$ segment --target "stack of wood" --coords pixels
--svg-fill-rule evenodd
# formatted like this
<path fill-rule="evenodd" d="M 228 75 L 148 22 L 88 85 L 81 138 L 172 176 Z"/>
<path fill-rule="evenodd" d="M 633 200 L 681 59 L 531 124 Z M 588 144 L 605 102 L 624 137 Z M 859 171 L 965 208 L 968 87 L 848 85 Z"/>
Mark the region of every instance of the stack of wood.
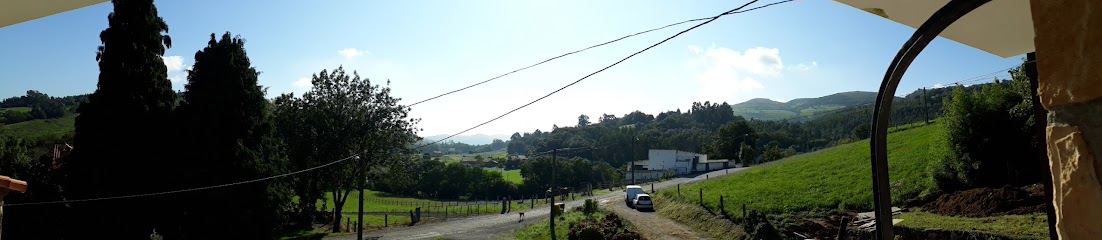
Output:
<path fill-rule="evenodd" d="M 870 232 L 875 230 L 875 212 L 864 212 L 862 213 L 858 213 L 855 219 L 849 224 L 849 228 L 861 231 Z M 901 208 L 896 207 L 892 207 L 892 216 L 900 215 L 906 210 Z M 904 219 L 892 219 L 893 225 L 897 224 Z"/>

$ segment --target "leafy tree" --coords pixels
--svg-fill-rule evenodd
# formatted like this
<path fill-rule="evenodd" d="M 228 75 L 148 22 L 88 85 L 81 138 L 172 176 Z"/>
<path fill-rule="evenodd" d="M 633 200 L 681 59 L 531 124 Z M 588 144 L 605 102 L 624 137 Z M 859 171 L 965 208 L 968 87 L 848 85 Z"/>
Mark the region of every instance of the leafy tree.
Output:
<path fill-rule="evenodd" d="M 755 150 L 751 144 L 747 144 L 746 142 L 741 142 L 739 148 L 738 159 L 744 166 L 748 166 L 756 160 L 757 154 Z"/>
<path fill-rule="evenodd" d="M 582 127 L 586 126 L 590 124 L 589 117 L 589 116 L 583 114 L 578 117 L 578 127 Z"/>
<path fill-rule="evenodd" d="M 963 88 L 955 88 L 951 98 L 946 101 L 945 110 L 948 144 L 951 155 L 931 167 L 929 175 L 940 190 L 950 191 L 975 187 L 997 187 L 1005 185 L 1023 185 L 1039 182 L 1041 172 L 1034 170 L 1044 166 L 1036 161 L 1038 142 L 1034 141 L 1033 134 L 1032 104 L 1027 81 L 1020 67 L 1010 72 L 1015 77 L 1010 81 L 985 85 L 980 89 L 969 93 Z"/>
<path fill-rule="evenodd" d="M 765 162 L 769 162 L 781 159 L 785 157 L 783 152 L 780 149 L 775 143 L 766 146 L 763 157 Z"/>
<path fill-rule="evenodd" d="M 314 87 L 297 99 L 287 93 L 276 100 L 277 112 L 285 116 L 278 117 L 279 132 L 283 134 L 283 140 L 292 148 L 289 152 L 292 166 L 305 168 L 327 163 L 359 154 L 348 163 L 340 166 L 320 169 L 317 174 L 305 174 L 297 177 L 294 189 L 299 197 L 299 221 L 310 220 L 309 214 L 313 212 L 314 204 L 325 192 L 316 190 L 320 188 L 330 193 L 334 203 L 333 231 L 339 231 L 339 215 L 352 190 L 358 185 L 357 179 L 372 167 L 389 166 L 399 160 L 408 160 L 397 156 L 413 153 L 411 146 L 419 140 L 414 125 L 419 120 L 408 118 L 409 107 L 397 104 L 399 99 L 390 96 L 390 87 L 373 84 L 367 79 L 360 78 L 357 73 L 346 74 L 342 66 L 330 72 L 324 70 L 313 76 L 312 83 Z"/>
<path fill-rule="evenodd" d="M 188 181 L 189 188 L 244 181 L 270 176 L 286 172 L 286 160 L 279 150 L 271 120 L 269 103 L 265 98 L 265 90 L 258 85 L 258 72 L 251 64 L 244 47 L 244 39 L 233 37 L 227 32 L 217 39 L 213 33 L 206 47 L 195 54 L 195 63 L 188 73 L 184 104 L 178 108 L 184 131 L 178 134 L 188 140 L 181 145 L 186 146 L 187 164 L 179 165 L 176 171 L 202 173 L 202 177 Z M 211 190 L 195 194 L 185 194 L 178 204 L 185 213 L 182 217 L 181 237 L 200 239 L 223 238 L 254 238 L 269 239 L 274 237 L 274 231 L 282 225 L 282 211 L 290 202 L 290 195 L 281 181 L 263 181 L 255 183 Z"/>
<path fill-rule="evenodd" d="M 865 139 L 869 137 L 870 133 L 871 125 L 867 123 L 861 123 L 863 124 L 859 125 L 853 129 L 853 137 L 857 139 Z"/>
<path fill-rule="evenodd" d="M 755 141 L 754 130 L 743 120 L 733 122 L 729 123 L 720 128 L 712 143 L 712 149 L 714 158 L 721 159 L 733 159 L 739 157 L 739 153 L 741 150 L 741 145 L 745 143 L 753 144 Z"/>
<path fill-rule="evenodd" d="M 100 70 L 98 88 L 78 110 L 74 151 L 65 165 L 68 176 L 64 189 L 68 199 L 83 199 L 141 194 L 169 190 L 165 165 L 172 151 L 165 148 L 173 146 L 169 132 L 171 115 L 176 102 L 162 57 L 166 48 L 171 46 L 170 38 L 162 33 L 168 32 L 167 24 L 158 15 L 152 0 L 113 0 L 113 13 L 108 15 L 108 26 L 99 36 L 102 43 L 97 52 L 96 59 Z M 152 214 L 166 207 L 163 203 L 171 196 L 151 196 L 142 198 L 134 198 L 72 204 L 72 214 L 62 218 L 69 222 L 68 233 L 78 238 L 111 236 L 122 239 L 135 239 L 147 237 L 153 228 L 163 222 L 164 214 Z"/>
<path fill-rule="evenodd" d="M 32 109 L 30 113 L 31 117 L 35 119 L 44 119 L 59 118 L 65 116 L 66 110 L 62 103 L 54 99 L 44 99 L 46 100 L 38 101 L 31 105 Z"/>

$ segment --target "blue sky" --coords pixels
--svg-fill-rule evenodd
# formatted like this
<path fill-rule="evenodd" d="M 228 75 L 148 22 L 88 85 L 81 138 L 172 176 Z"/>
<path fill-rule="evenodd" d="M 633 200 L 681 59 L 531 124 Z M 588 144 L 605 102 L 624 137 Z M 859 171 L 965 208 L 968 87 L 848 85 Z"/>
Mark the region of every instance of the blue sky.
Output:
<path fill-rule="evenodd" d="M 497 0 L 447 1 L 254 1 L 173 0 L 156 2 L 160 14 L 169 25 L 173 46 L 165 53 L 174 89 L 183 90 L 186 69 L 212 33 L 231 32 L 246 39 L 246 48 L 270 96 L 307 91 L 310 74 L 342 66 L 380 84 L 390 79 L 394 94 L 409 104 L 555 56 L 632 33 L 688 19 L 711 16 L 744 3 L 728 1 L 665 1 L 647 0 L 569 1 L 519 1 Z M 783 101 L 847 91 L 875 91 L 889 62 L 914 29 L 829 0 L 803 0 L 723 18 L 668 42 L 525 109 L 468 133 L 505 134 L 572 125 L 581 113 L 595 117 L 605 113 L 621 115 L 637 109 L 650 113 L 689 107 L 693 101 L 740 102 L 757 97 Z M 57 97 L 94 92 L 98 73 L 94 58 L 99 32 L 105 28 L 111 3 L 104 3 L 0 29 L 0 97 L 17 96 L 32 88 Z M 421 119 L 422 135 L 451 134 L 487 120 L 545 94 L 692 25 L 687 24 L 633 38 L 562 59 L 414 107 L 411 115 Z M 1001 58 L 946 39 L 938 39 L 929 46 L 910 68 L 899 89 L 900 96 L 919 88 L 949 83 L 1006 68 L 1020 62 L 1020 57 Z"/>

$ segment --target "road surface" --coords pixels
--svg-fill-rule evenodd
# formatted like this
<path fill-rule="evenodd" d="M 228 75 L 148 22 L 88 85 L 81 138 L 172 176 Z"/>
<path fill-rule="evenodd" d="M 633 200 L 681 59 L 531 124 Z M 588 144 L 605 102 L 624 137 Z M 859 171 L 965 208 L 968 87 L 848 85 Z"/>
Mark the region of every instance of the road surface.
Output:
<path fill-rule="evenodd" d="M 431 239 L 442 237 L 449 239 L 511 239 L 511 231 L 536 223 L 549 217 L 550 207 L 545 206 L 524 211 L 525 215 L 523 219 L 519 218 L 519 214 L 515 212 L 506 214 L 490 215 L 485 215 L 463 218 L 451 218 L 447 221 L 430 223 L 409 227 L 399 227 L 364 233 L 365 239 L 377 238 L 382 239 Z M 677 184 L 688 183 L 738 172 L 748 169 L 744 167 L 713 171 L 693 177 L 677 178 L 653 184 L 655 191 L 676 186 Z M 624 196 L 618 191 L 606 194 L 588 197 L 566 202 L 566 209 L 572 209 L 582 205 L 585 199 L 594 199 L 600 202 L 604 201 L 612 205 L 623 205 Z M 674 229 L 680 229 L 677 234 L 681 234 L 688 228 L 669 220 L 656 222 L 641 222 L 637 224 L 672 224 Z M 356 239 L 356 234 L 326 237 L 325 239 L 340 240 L 347 240 Z M 640 214 L 640 216 L 663 219 L 650 212 Z M 651 184 L 643 184 L 644 191 L 650 192 Z M 640 219 L 633 216 L 632 219 Z"/>

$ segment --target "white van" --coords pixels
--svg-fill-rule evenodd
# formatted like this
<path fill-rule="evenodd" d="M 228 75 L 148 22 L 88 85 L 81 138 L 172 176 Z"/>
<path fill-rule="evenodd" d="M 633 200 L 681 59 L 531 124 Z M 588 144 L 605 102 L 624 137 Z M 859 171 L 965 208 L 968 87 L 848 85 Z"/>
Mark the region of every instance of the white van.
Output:
<path fill-rule="evenodd" d="M 629 185 L 627 186 L 626 186 L 624 191 L 626 192 L 625 204 L 630 207 L 634 208 L 633 200 L 636 199 L 637 194 L 645 194 L 641 186 L 635 185 Z"/>

